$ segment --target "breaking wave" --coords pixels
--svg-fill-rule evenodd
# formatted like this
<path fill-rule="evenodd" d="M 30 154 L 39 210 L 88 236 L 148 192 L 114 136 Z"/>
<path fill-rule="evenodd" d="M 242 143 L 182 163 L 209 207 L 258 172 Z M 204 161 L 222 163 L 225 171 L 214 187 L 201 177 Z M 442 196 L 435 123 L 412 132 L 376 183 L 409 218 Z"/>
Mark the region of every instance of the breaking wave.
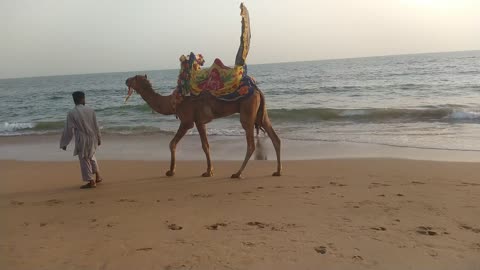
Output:
<path fill-rule="evenodd" d="M 399 121 L 414 122 L 432 122 L 439 121 L 443 122 L 447 121 L 454 122 L 480 122 L 480 109 L 476 110 L 461 108 L 453 108 L 446 107 L 442 108 L 403 109 L 386 108 L 384 109 L 342 109 L 320 108 L 294 109 L 273 109 L 268 111 L 270 117 L 275 121 L 286 121 L 293 122 L 298 121 L 302 122 L 307 121 L 351 121 L 374 122 Z"/>
<path fill-rule="evenodd" d="M 22 122 L 5 122 L 0 128 L 0 136 L 24 135 L 33 134 L 46 134 L 52 132 L 60 131 L 64 125 L 64 121 L 54 121 L 50 122 L 42 122 L 32 123 L 26 122 L 28 123 Z"/>

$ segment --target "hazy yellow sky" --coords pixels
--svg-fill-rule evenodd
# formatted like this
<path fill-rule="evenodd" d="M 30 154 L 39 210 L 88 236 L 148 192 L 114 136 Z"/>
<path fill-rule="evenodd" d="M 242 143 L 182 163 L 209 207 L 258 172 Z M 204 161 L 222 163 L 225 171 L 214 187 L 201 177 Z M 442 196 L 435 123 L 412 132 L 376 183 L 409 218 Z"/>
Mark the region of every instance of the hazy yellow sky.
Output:
<path fill-rule="evenodd" d="M 12 1 L 0 0 L 0 33 L 1 39 L 0 64 L 0 78 L 62 74 L 126 71 L 177 68 L 179 55 L 192 51 L 204 54 L 208 65 L 217 56 L 229 64 L 233 63 L 239 41 L 240 30 L 239 1 L 235 0 L 151 0 L 122 1 L 118 0 L 18 0 Z M 480 0 L 274 0 L 245 0 L 251 19 L 252 35 L 251 48 L 247 64 L 264 63 L 411 53 L 466 50 L 480 50 Z"/>

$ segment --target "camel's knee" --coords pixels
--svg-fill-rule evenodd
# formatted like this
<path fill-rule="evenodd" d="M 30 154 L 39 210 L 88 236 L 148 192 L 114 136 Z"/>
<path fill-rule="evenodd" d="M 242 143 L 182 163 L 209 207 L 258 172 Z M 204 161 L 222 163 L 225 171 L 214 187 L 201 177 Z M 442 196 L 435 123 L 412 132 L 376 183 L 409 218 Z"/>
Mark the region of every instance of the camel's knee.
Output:
<path fill-rule="evenodd" d="M 209 150 L 209 145 L 207 144 L 202 144 L 202 147 L 205 152 L 208 152 Z"/>
<path fill-rule="evenodd" d="M 256 148 L 255 145 L 256 144 L 249 144 L 247 147 L 248 154 L 249 152 L 250 154 L 254 152 Z"/>
<path fill-rule="evenodd" d="M 277 135 L 276 137 L 276 141 L 277 147 L 279 147 L 280 149 L 282 142 L 281 144 L 281 140 Z"/>
<path fill-rule="evenodd" d="M 176 140 L 172 140 L 169 145 L 170 150 L 171 152 L 175 151 L 176 147 Z"/>

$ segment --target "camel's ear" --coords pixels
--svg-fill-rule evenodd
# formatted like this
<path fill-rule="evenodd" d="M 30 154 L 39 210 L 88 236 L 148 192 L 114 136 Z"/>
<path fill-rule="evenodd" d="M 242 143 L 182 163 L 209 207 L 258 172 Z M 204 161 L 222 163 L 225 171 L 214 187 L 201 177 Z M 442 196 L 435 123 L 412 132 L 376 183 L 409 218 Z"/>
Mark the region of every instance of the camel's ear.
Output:
<path fill-rule="evenodd" d="M 144 77 L 147 79 L 147 75 L 145 73 Z"/>

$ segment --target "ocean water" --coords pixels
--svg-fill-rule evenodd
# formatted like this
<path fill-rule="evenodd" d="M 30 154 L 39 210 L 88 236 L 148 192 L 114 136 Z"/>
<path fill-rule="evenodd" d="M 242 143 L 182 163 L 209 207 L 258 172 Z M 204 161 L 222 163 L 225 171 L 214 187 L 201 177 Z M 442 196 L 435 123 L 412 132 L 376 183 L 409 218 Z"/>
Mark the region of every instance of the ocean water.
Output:
<path fill-rule="evenodd" d="M 407 55 L 259 65 L 249 65 L 249 75 L 255 77 L 261 90 L 265 93 L 269 116 L 281 138 L 296 140 L 338 142 L 350 142 L 422 148 L 480 151 L 480 51 Z M 153 85 L 162 94 L 169 94 L 175 87 L 178 70 L 150 71 L 42 77 L 0 80 L 0 136 L 17 136 L 39 134 L 60 133 L 67 113 L 73 106 L 71 92 L 81 90 L 86 92 L 88 105 L 95 109 L 103 133 L 131 135 L 147 133 L 173 135 L 180 122 L 173 116 L 165 116 L 153 113 L 139 95 L 134 95 L 125 106 L 123 100 L 126 93 L 125 79 L 136 74 L 147 74 Z M 237 116 L 212 121 L 208 131 L 210 135 L 237 136 L 244 135 Z M 206 55 L 207 65 L 214 61 Z M 192 130 L 190 135 L 195 135 L 196 131 Z"/>

